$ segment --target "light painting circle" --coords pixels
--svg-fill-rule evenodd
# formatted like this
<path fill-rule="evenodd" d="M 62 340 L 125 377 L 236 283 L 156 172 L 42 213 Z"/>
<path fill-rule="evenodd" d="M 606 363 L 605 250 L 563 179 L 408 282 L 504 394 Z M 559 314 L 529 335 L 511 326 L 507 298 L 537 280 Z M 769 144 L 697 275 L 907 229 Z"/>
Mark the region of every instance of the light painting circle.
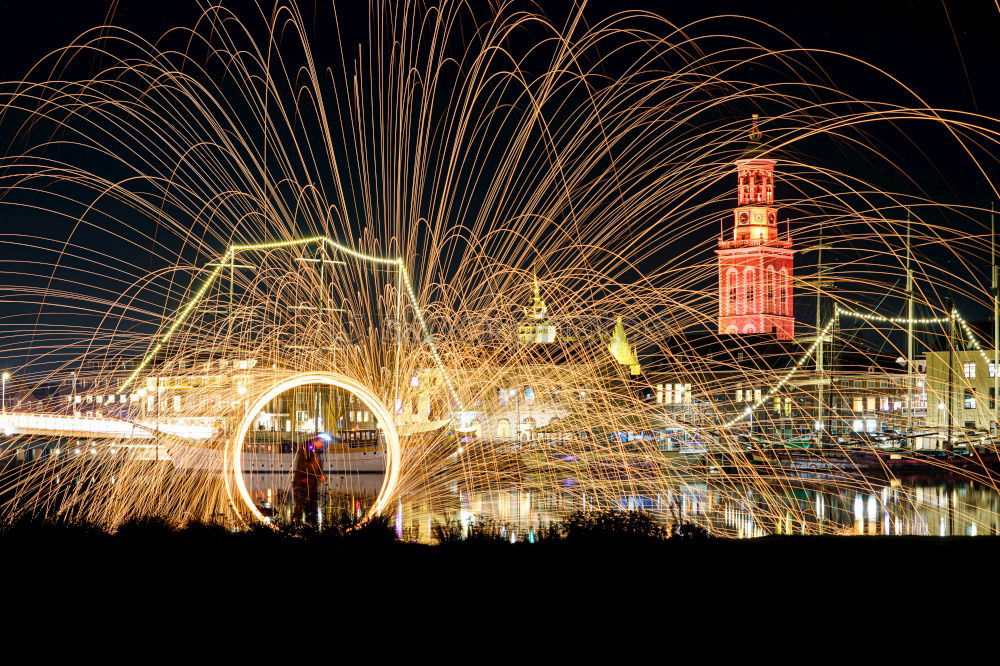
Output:
<path fill-rule="evenodd" d="M 390 413 L 372 391 L 351 378 L 333 372 L 311 372 L 291 375 L 270 386 L 250 404 L 236 429 L 227 449 L 226 474 L 231 476 L 238 500 L 253 518 L 262 523 L 271 524 L 253 501 L 248 491 L 242 469 L 243 445 L 257 413 L 276 397 L 286 391 L 305 385 L 319 385 L 336 387 L 348 391 L 358 398 L 373 414 L 383 433 L 386 447 L 386 463 L 382 486 L 374 502 L 365 516 L 365 520 L 381 513 L 395 489 L 398 480 L 401 456 L 400 441 Z"/>

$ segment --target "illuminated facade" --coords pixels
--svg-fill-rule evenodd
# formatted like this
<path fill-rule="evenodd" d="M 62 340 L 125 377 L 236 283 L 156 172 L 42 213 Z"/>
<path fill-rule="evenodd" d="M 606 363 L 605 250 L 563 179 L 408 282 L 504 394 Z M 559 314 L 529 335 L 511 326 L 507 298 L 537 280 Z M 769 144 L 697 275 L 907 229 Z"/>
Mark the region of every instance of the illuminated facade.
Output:
<path fill-rule="evenodd" d="M 780 341 L 794 338 L 794 318 L 792 284 L 794 251 L 789 240 L 779 238 L 776 208 L 774 204 L 774 167 L 777 160 L 761 158 L 761 133 L 757 127 L 755 114 L 750 145 L 743 158 L 736 161 L 738 176 L 738 205 L 734 210 L 734 224 L 732 240 L 720 239 L 717 252 L 719 259 L 719 302 L 718 333 L 723 334 L 747 334 L 774 333 Z"/>

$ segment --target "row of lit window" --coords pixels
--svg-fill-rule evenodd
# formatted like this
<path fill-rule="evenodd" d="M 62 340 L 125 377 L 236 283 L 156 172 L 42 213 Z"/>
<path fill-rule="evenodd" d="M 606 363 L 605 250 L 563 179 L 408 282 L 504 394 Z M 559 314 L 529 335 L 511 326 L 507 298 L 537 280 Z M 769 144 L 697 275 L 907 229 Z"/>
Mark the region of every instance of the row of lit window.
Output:
<path fill-rule="evenodd" d="M 977 363 L 973 361 L 963 363 L 963 376 L 966 378 L 976 378 L 977 374 Z M 988 374 L 989 378 L 995 378 L 995 367 L 993 362 L 988 362 Z"/>
<path fill-rule="evenodd" d="M 692 395 L 690 383 L 677 383 L 675 384 L 667 383 L 665 384 L 657 384 L 656 389 L 656 400 L 657 404 L 690 404 Z"/>

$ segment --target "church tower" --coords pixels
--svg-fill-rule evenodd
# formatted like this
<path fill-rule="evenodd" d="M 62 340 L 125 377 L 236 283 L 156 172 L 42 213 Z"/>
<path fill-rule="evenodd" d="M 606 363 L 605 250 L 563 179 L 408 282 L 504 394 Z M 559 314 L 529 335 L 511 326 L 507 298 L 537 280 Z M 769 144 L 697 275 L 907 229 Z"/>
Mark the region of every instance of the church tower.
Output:
<path fill-rule="evenodd" d="M 731 241 L 720 238 L 717 252 L 719 260 L 719 303 L 718 332 L 722 334 L 747 334 L 774 333 L 780 341 L 794 338 L 794 318 L 792 284 L 794 251 L 790 240 L 779 238 L 776 209 L 774 205 L 774 168 L 776 160 L 763 158 L 762 135 L 757 124 L 758 114 L 754 114 L 749 144 L 742 157 L 735 162 L 738 174 L 738 205 L 734 210 L 734 227 Z"/>
<path fill-rule="evenodd" d="M 539 283 L 536 274 L 533 278 L 533 297 L 531 307 L 523 310 L 529 322 L 518 326 L 518 338 L 523 343 L 543 344 L 554 342 L 556 338 L 556 327 L 546 319 L 547 307 L 541 296 Z"/>

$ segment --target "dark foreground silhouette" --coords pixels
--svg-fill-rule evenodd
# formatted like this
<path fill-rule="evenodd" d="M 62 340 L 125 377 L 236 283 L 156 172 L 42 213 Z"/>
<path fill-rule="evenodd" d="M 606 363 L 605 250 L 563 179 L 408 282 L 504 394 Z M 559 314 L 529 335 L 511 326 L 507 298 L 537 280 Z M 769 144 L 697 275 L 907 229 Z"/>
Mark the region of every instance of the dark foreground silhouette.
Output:
<path fill-rule="evenodd" d="M 704 528 L 687 522 L 667 527 L 644 512 L 595 511 L 574 513 L 559 523 L 541 525 L 512 537 L 504 523 L 482 522 L 464 526 L 456 522 L 436 523 L 431 530 L 438 545 L 417 544 L 398 537 L 391 519 L 380 517 L 361 524 L 346 515 L 328 522 L 321 531 L 307 526 L 279 532 L 264 526 L 237 532 L 220 525 L 192 522 L 180 527 L 154 517 L 133 519 L 112 533 L 93 525 L 47 519 L 26 519 L 0 528 L 0 551 L 8 558 L 56 560 L 71 554 L 91 562 L 115 563 L 124 567 L 140 563 L 168 563 L 175 569 L 220 566 L 250 568 L 261 562 L 307 561 L 322 562 L 337 560 L 349 565 L 354 561 L 455 566 L 473 557 L 477 562 L 502 561 L 508 566 L 548 564 L 586 564 L 606 556 L 618 564 L 655 560 L 659 568 L 682 567 L 700 568 L 721 564 L 731 567 L 774 568 L 793 565 L 806 569 L 819 565 L 846 568 L 861 567 L 882 571 L 941 566 L 963 566 L 1000 553 L 1000 536 L 956 537 L 774 536 L 743 540 L 712 537 Z"/>
<path fill-rule="evenodd" d="M 474 616 L 532 611 L 544 625 L 552 617 L 581 617 L 613 623 L 636 614 L 667 627 L 683 618 L 731 619 L 808 617 L 822 609 L 822 617 L 837 617 L 891 601 L 894 607 L 922 606 L 933 599 L 994 599 L 1000 538 L 992 536 L 958 538 L 906 537 L 783 536 L 741 540 L 713 538 L 697 525 L 664 526 L 646 513 L 612 511 L 573 514 L 560 523 L 537 527 L 514 544 L 504 524 L 439 523 L 432 529 L 439 545 L 418 544 L 397 538 L 392 520 L 381 518 L 359 525 L 347 516 L 327 523 L 324 530 L 276 531 L 265 527 L 235 532 L 218 525 L 194 523 L 176 527 L 153 517 L 127 522 L 113 534 L 91 525 L 45 520 L 27 520 L 0 528 L 0 558 L 5 592 L 20 616 L 29 618 L 102 605 L 113 608 L 117 622 L 139 607 L 141 619 L 177 608 L 203 616 L 213 626 L 222 616 L 253 625 L 265 608 L 315 612 L 318 617 L 340 617 L 347 627 L 359 617 L 379 617 L 400 605 L 422 609 L 408 614 L 406 621 L 436 622 L 460 610 Z"/>

